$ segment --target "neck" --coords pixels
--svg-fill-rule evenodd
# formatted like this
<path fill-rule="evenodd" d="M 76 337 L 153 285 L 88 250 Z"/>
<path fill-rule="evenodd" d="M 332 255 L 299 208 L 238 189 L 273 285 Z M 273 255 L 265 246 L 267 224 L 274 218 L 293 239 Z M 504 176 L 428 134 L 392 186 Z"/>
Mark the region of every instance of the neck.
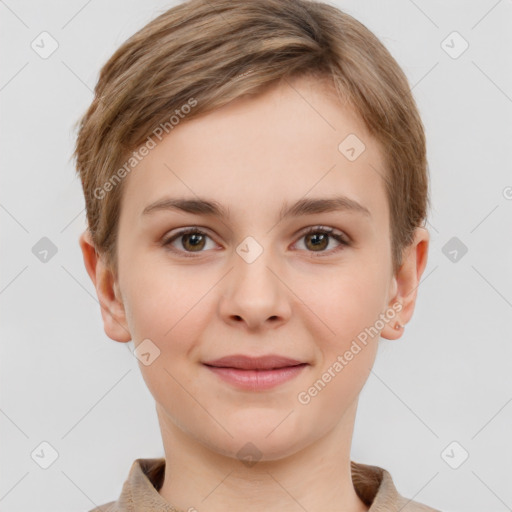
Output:
<path fill-rule="evenodd" d="M 273 460 L 260 460 L 254 463 L 245 463 L 227 454 L 222 454 L 199 442 L 178 427 L 162 410 L 157 407 L 165 453 L 166 463 L 164 482 L 158 493 L 167 501 L 181 511 L 201 510 L 211 512 L 242 509 L 248 512 L 279 512 L 291 510 L 317 512 L 328 510 L 334 512 L 366 512 L 368 508 L 357 495 L 352 481 L 350 463 L 350 448 L 357 404 L 357 400 L 337 426 L 322 437 L 306 446 L 289 450 L 289 455 Z"/>

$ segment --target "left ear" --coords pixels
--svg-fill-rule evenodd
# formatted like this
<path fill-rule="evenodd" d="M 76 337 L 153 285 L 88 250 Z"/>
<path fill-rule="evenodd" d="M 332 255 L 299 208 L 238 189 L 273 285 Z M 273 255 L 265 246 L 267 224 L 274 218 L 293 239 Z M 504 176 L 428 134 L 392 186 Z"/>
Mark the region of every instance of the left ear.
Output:
<path fill-rule="evenodd" d="M 400 324 L 405 327 L 413 315 L 419 283 L 427 263 L 430 235 L 426 228 L 422 227 L 417 227 L 414 234 L 414 239 L 409 247 L 405 248 L 401 267 L 393 278 L 393 289 L 397 291 L 389 300 L 388 307 L 397 310 L 396 317 L 387 323 L 381 332 L 381 337 L 388 339 L 397 339 L 401 337 L 404 331 L 404 328 L 395 329 L 395 325 Z M 402 306 L 400 311 L 396 309 L 399 302 Z"/>

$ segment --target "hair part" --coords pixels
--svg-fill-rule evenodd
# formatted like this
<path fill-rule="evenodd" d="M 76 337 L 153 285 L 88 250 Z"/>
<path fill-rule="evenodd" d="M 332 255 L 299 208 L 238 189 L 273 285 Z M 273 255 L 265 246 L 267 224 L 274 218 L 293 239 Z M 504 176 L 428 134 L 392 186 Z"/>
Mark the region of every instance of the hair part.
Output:
<path fill-rule="evenodd" d="M 79 128 L 74 155 L 85 198 L 88 228 L 97 251 L 104 256 L 109 267 L 117 275 L 117 239 L 125 176 L 137 165 L 145 144 L 165 130 L 168 134 L 175 125 L 172 118 L 189 120 L 220 107 L 239 96 L 256 94 L 282 80 L 305 75 L 329 79 L 343 104 L 353 107 L 382 149 L 386 167 L 383 177 L 389 206 L 393 271 L 397 272 L 402 262 L 402 251 L 413 242 L 414 230 L 425 221 L 430 200 L 428 196 L 428 174 L 424 128 L 406 77 L 395 59 L 371 31 L 351 16 L 328 4 L 310 0 L 188 0 L 162 13 L 125 41 L 102 67 L 90 107 L 78 122 Z"/>

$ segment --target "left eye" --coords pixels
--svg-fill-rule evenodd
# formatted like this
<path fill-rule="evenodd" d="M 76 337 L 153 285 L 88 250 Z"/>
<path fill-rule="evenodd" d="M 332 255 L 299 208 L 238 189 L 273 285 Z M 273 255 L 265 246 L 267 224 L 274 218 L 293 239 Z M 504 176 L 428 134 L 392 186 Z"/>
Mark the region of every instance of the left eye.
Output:
<path fill-rule="evenodd" d="M 335 232 L 334 229 L 326 227 L 312 227 L 302 234 L 300 239 L 306 239 L 306 247 L 313 247 L 314 250 L 310 252 L 319 253 L 332 253 L 340 250 L 349 245 L 349 240 L 340 232 Z M 337 248 L 327 251 L 325 250 L 329 243 L 330 239 L 334 239 L 339 244 Z M 316 253 L 315 256 L 319 256 Z"/>
<path fill-rule="evenodd" d="M 345 246 L 350 245 L 349 241 L 346 236 L 341 233 L 335 232 L 332 228 L 322 227 L 312 227 L 300 236 L 300 240 L 306 239 L 306 250 L 311 249 L 309 252 L 320 253 L 331 253 L 339 251 Z M 204 252 L 206 244 L 206 239 L 212 239 L 209 235 L 203 231 L 197 228 L 188 228 L 180 231 L 167 239 L 163 241 L 162 245 L 177 253 L 187 256 L 191 256 L 195 253 Z M 326 251 L 331 239 L 333 239 L 339 244 L 337 248 Z M 173 244 L 181 239 L 181 249 L 179 249 Z"/>

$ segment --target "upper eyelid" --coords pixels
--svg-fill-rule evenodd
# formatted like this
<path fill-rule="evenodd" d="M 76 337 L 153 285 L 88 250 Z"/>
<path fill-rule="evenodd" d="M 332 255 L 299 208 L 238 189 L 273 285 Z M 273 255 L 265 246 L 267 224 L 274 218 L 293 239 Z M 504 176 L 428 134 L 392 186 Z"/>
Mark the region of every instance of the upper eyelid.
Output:
<path fill-rule="evenodd" d="M 302 229 L 297 232 L 295 236 L 300 235 L 302 236 L 312 231 L 325 231 L 329 234 L 338 235 L 340 236 L 348 242 L 352 238 L 344 231 L 330 226 L 322 225 L 315 225 Z"/>
<path fill-rule="evenodd" d="M 293 237 L 299 237 L 299 239 L 305 236 L 310 232 L 320 231 L 324 231 L 332 237 L 334 235 L 338 236 L 347 244 L 351 244 L 352 239 L 346 232 L 334 227 L 317 224 L 302 228 L 294 233 Z M 169 244 L 174 241 L 187 234 L 199 232 L 207 236 L 216 243 L 215 236 L 212 236 L 209 229 L 193 225 L 181 228 L 177 228 L 178 231 L 172 235 L 163 237 L 164 244 Z M 205 251 L 199 251 L 200 253 Z"/>

